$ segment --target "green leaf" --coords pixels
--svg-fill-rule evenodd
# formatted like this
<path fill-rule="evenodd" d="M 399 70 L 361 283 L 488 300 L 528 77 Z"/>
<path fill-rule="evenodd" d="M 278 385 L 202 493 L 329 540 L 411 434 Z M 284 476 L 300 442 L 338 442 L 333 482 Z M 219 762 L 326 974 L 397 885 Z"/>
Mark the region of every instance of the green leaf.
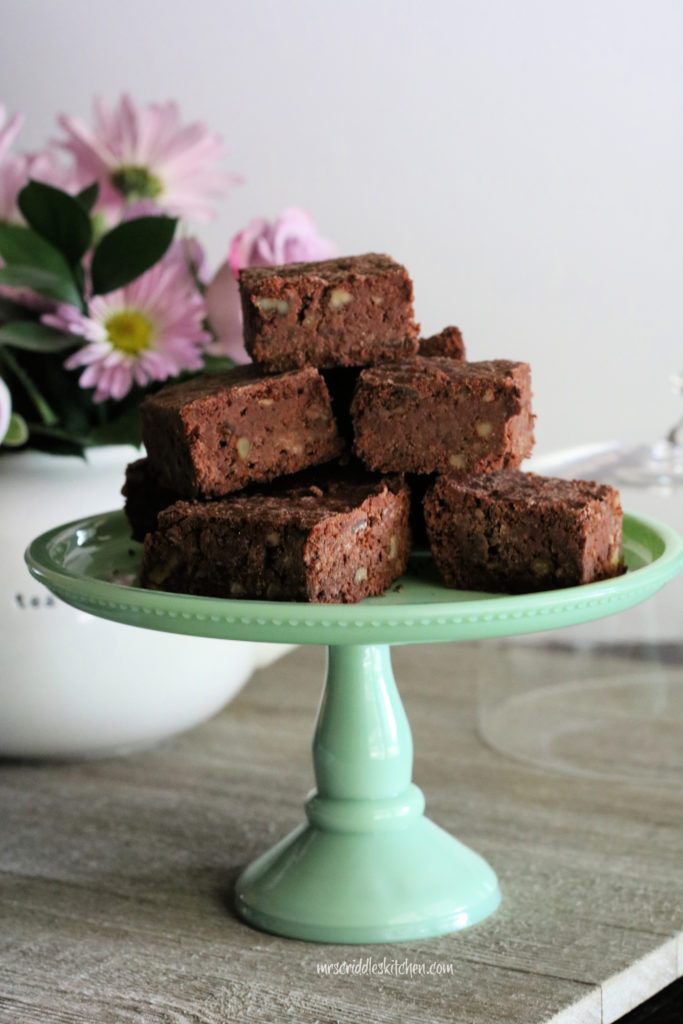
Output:
<path fill-rule="evenodd" d="M 73 348 L 77 343 L 77 339 L 72 335 L 33 320 L 25 320 L 6 323 L 0 327 L 0 343 L 27 350 L 51 353 L 64 351 L 69 348 Z"/>
<path fill-rule="evenodd" d="M 128 444 L 136 446 L 141 446 L 139 400 L 136 404 L 128 408 L 118 417 L 93 428 L 89 439 L 91 444 L 95 446 Z"/>
<path fill-rule="evenodd" d="M 29 436 L 29 431 L 25 420 L 19 413 L 11 413 L 10 422 L 4 438 L 0 439 L 0 443 L 8 447 L 19 447 L 25 444 Z"/>
<path fill-rule="evenodd" d="M 82 298 L 81 305 L 81 309 L 84 313 L 86 309 L 85 303 L 83 298 L 85 294 L 86 285 L 85 276 L 85 272 L 82 264 L 78 264 L 73 267 L 73 279 L 75 283 L 77 291 Z"/>
<path fill-rule="evenodd" d="M 32 180 L 19 192 L 18 205 L 28 224 L 41 236 L 61 252 L 70 264 L 76 264 L 83 256 L 92 243 L 92 229 L 89 214 L 78 199 L 59 189 L 41 182 Z"/>
<path fill-rule="evenodd" d="M 87 211 L 90 214 L 97 200 L 99 195 L 99 184 L 95 182 L 80 192 L 75 197 Z"/>
<path fill-rule="evenodd" d="M 19 264 L 13 264 L 0 268 L 0 283 L 17 288 L 28 288 L 48 298 L 81 308 L 81 299 L 75 284 L 72 280 L 68 280 L 50 270 Z"/>
<path fill-rule="evenodd" d="M 40 417 L 43 425 L 47 427 L 54 427 L 58 422 L 58 417 L 44 397 L 41 391 L 36 385 L 29 374 L 6 348 L 0 349 L 0 359 L 5 368 L 13 375 L 27 396 Z"/>
<path fill-rule="evenodd" d="M 85 458 L 85 450 L 87 443 L 82 437 L 60 428 L 43 424 L 29 423 L 30 441 L 31 447 L 54 454 L 69 455 L 74 455 Z"/>
<path fill-rule="evenodd" d="M 52 245 L 31 229 L 25 226 L 8 223 L 0 223 L 0 254 L 7 264 L 16 264 L 34 267 L 49 271 L 70 281 L 71 277 L 70 268 L 63 255 Z"/>
<path fill-rule="evenodd" d="M 29 314 L 27 307 L 20 305 L 19 302 L 10 300 L 4 295 L 0 295 L 0 323 L 26 318 Z"/>
<path fill-rule="evenodd" d="M 219 373 L 234 368 L 236 364 L 233 359 L 227 356 L 217 356 L 205 354 L 203 358 L 203 368 L 206 373 Z"/>
<path fill-rule="evenodd" d="M 80 387 L 81 370 L 66 371 L 64 367 L 65 353 L 45 353 L 18 349 L 5 346 L 0 348 L 0 372 L 7 378 L 10 372 L 7 366 L 6 356 L 14 357 L 15 366 L 40 394 L 54 414 L 50 425 L 63 429 L 73 438 L 83 439 L 88 437 L 93 426 L 102 422 L 102 414 L 108 418 L 101 406 L 109 403 L 94 404 L 92 390 Z M 36 404 L 29 396 L 26 387 L 12 386 L 13 410 L 21 413 L 30 425 L 41 417 L 36 415 Z"/>
<path fill-rule="evenodd" d="M 147 216 L 134 219 L 120 224 L 102 237 L 94 252 L 91 271 L 93 294 L 105 294 L 131 282 L 153 266 L 163 257 L 172 242 L 177 220 L 162 216 Z"/>

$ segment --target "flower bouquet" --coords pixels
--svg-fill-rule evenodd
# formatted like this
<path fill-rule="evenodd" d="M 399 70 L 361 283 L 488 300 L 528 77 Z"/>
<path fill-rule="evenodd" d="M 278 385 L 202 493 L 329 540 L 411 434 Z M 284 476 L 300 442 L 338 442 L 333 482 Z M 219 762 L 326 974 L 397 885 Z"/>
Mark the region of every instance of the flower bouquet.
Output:
<path fill-rule="evenodd" d="M 139 107 L 125 94 L 114 108 L 96 100 L 94 126 L 64 115 L 57 120 L 63 135 L 40 153 L 19 153 L 12 148 L 23 122 L 20 114 L 10 118 L 0 109 L 0 450 L 29 447 L 55 453 L 81 455 L 93 445 L 140 443 L 138 407 L 145 395 L 167 381 L 202 372 L 214 372 L 248 359 L 243 348 L 237 274 L 242 267 L 327 258 L 335 254 L 335 247 L 319 236 L 310 215 L 296 208 L 287 209 L 273 222 L 255 218 L 231 240 L 227 259 L 211 278 L 200 242 L 191 232 L 190 224 L 216 215 L 211 202 L 241 180 L 218 169 L 223 153 L 222 141 L 202 123 L 183 125 L 175 102 Z"/>

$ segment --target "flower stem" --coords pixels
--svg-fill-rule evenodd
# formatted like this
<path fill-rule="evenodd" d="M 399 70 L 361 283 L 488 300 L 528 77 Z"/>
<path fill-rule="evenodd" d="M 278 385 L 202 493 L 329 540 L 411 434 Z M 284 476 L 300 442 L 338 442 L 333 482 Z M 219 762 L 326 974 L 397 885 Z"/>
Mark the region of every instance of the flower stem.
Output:
<path fill-rule="evenodd" d="M 28 376 L 5 346 L 0 351 L 0 360 L 21 385 L 32 402 L 45 426 L 55 426 L 58 422 L 58 417 L 54 412 Z"/>
<path fill-rule="evenodd" d="M 184 232 L 179 240 L 181 245 L 184 259 L 190 276 L 198 293 L 203 297 L 206 292 L 206 287 L 199 277 L 199 268 L 197 263 L 192 257 L 190 253 L 190 237 Z"/>

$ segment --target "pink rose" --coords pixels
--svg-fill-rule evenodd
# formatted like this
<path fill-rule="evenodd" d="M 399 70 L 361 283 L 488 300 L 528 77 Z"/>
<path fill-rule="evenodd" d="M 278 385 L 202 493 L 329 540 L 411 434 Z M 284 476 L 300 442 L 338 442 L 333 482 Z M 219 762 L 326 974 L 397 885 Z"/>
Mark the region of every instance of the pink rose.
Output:
<path fill-rule="evenodd" d="M 241 306 L 237 282 L 238 271 L 246 267 L 279 265 L 284 263 L 322 260 L 336 256 L 336 246 L 317 234 L 314 221 L 305 211 L 295 208 L 287 208 L 272 224 L 262 218 L 253 219 L 231 242 L 227 260 L 223 263 L 209 285 L 205 297 L 209 322 L 218 340 L 207 349 L 213 354 L 228 355 L 238 363 L 248 362 L 249 358 L 243 346 Z"/>
<path fill-rule="evenodd" d="M 244 267 L 271 266 L 294 262 L 311 261 L 326 259 L 336 255 L 336 247 L 318 235 L 314 222 L 308 213 L 296 208 L 287 208 L 272 224 L 261 218 L 254 219 L 231 242 L 228 260 L 236 278 L 239 270 Z"/>
<path fill-rule="evenodd" d="M 237 363 L 247 363 L 251 360 L 244 348 L 242 333 L 242 313 L 237 280 L 227 259 L 221 266 L 209 284 L 204 296 L 208 321 L 216 340 L 207 346 L 206 352 L 213 355 L 227 355 Z"/>

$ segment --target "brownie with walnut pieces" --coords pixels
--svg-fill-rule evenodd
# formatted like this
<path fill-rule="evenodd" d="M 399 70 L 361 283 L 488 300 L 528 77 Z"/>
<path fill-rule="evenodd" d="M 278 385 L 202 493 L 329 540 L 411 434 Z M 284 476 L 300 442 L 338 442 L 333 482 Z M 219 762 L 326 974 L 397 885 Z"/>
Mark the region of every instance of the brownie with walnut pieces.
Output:
<path fill-rule="evenodd" d="M 517 466 L 531 454 L 534 440 L 529 364 L 504 360 L 470 363 L 439 356 L 417 356 L 410 360 L 371 367 L 361 371 L 351 408 L 354 437 L 354 452 L 371 471 L 427 474 L 460 470 L 479 472 Z"/>
<path fill-rule="evenodd" d="M 249 365 L 235 368 L 226 372 L 206 375 L 168 386 L 144 401 L 141 407 L 142 438 L 147 450 L 149 471 L 155 481 L 178 496 L 211 498 L 225 495 L 255 482 L 263 482 L 333 459 L 344 449 L 333 415 L 329 394 L 322 376 L 312 367 L 280 374 L 266 374 L 262 369 Z"/>
<path fill-rule="evenodd" d="M 214 502 L 179 502 L 159 514 L 158 529 L 146 537 L 141 582 L 147 588 L 207 596 L 312 602 L 350 603 L 382 593 L 405 571 L 410 545 L 408 520 L 409 494 L 401 478 L 378 480 L 339 479 L 331 476 L 317 485 L 236 494 Z"/>
<path fill-rule="evenodd" d="M 352 441 L 353 435 L 350 413 L 350 408 L 361 367 L 337 367 L 322 370 L 332 401 L 333 411 L 341 434 L 348 442 Z M 420 338 L 418 354 L 425 356 L 443 356 L 461 360 L 465 360 L 465 349 L 461 333 L 457 327 L 446 327 L 440 333 L 427 338 Z"/>
<path fill-rule="evenodd" d="M 253 360 L 268 370 L 279 371 L 309 365 L 321 368 L 370 365 L 385 360 L 406 358 L 417 351 L 419 325 L 414 322 L 412 282 L 405 268 L 386 255 L 367 254 L 353 257 L 342 257 L 324 261 L 242 269 L 238 275 L 243 314 L 245 347 Z"/>
<path fill-rule="evenodd" d="M 608 485 L 540 476 L 513 470 L 473 475 L 439 476 L 423 500 L 428 537 L 434 560 L 448 586 L 473 591 L 524 593 L 567 587 L 615 577 L 625 571 L 622 547 L 622 513 L 618 491 Z"/>
<path fill-rule="evenodd" d="M 128 465 L 125 472 L 125 481 L 121 492 L 125 499 L 124 511 L 130 525 L 132 539 L 142 541 L 147 533 L 155 529 L 159 512 L 179 499 L 179 494 L 161 486 L 150 476 L 147 458 L 141 458 Z"/>
<path fill-rule="evenodd" d="M 456 326 L 448 326 L 438 333 L 429 337 L 420 339 L 419 344 L 418 354 L 424 356 L 442 356 L 461 360 L 465 360 L 465 348 L 461 331 Z"/>

